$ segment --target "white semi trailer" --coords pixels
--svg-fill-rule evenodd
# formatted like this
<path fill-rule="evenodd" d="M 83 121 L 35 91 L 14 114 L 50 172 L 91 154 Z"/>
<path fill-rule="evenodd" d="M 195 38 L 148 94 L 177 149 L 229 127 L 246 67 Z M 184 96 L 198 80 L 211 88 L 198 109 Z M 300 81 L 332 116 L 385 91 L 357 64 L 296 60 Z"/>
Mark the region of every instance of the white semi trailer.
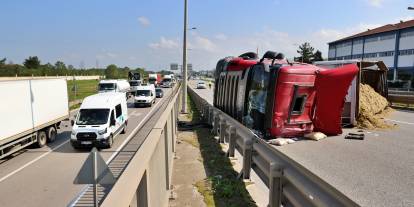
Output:
<path fill-rule="evenodd" d="M 53 142 L 56 137 L 58 128 L 61 122 L 69 117 L 68 97 L 66 80 L 62 79 L 33 79 L 29 80 L 0 81 L 0 115 L 2 119 L 0 126 L 0 159 L 9 155 L 30 145 L 34 144 L 38 147 L 43 147 L 48 142 Z"/>

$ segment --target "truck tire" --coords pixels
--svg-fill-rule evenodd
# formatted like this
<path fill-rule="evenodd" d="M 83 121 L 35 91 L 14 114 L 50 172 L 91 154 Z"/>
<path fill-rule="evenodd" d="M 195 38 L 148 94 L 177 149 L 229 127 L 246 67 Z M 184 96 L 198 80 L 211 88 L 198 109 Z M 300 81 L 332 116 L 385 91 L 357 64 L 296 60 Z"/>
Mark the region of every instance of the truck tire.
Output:
<path fill-rule="evenodd" d="M 57 135 L 57 131 L 55 127 L 53 126 L 49 127 L 46 131 L 47 137 L 47 141 L 50 143 L 55 141 Z"/>
<path fill-rule="evenodd" d="M 125 134 L 127 131 L 127 123 L 125 123 L 125 125 L 121 132 L 121 134 Z"/>
<path fill-rule="evenodd" d="M 45 131 L 38 131 L 37 135 L 37 139 L 36 146 L 39 148 L 41 148 L 46 145 L 47 141 L 47 136 Z"/>
<path fill-rule="evenodd" d="M 110 135 L 109 139 L 108 137 L 108 142 L 106 146 L 107 149 L 111 148 L 113 144 L 113 135 Z"/>

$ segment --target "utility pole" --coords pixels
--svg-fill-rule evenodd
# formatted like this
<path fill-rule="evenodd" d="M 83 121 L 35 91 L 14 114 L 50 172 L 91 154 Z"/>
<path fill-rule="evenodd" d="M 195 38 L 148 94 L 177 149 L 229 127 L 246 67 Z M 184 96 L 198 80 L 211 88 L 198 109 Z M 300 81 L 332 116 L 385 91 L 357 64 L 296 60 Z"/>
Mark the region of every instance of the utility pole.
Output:
<path fill-rule="evenodd" d="M 188 24 L 187 17 L 187 12 L 188 14 L 187 7 L 187 0 L 184 0 L 184 24 L 183 47 L 183 61 L 182 66 L 183 70 L 182 78 L 183 76 L 182 95 L 182 113 L 187 113 L 187 78 L 188 80 L 187 73 L 187 22 Z"/>

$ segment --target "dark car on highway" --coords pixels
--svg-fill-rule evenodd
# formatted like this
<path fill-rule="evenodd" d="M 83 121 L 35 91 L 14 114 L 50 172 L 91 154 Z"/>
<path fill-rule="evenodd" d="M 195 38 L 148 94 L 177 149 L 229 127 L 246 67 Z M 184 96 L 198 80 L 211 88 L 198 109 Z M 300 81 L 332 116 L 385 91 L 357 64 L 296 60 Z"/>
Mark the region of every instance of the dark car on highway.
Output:
<path fill-rule="evenodd" d="M 162 89 L 158 88 L 156 88 L 156 97 L 158 98 L 162 98 L 164 94 Z"/>

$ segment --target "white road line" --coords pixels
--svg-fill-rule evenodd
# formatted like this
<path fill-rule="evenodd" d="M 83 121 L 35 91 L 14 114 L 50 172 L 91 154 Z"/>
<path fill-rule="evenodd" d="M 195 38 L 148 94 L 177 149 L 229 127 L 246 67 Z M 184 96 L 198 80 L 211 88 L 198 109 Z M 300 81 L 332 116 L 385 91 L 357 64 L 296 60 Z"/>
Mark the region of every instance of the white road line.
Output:
<path fill-rule="evenodd" d="M 152 112 L 154 110 L 157 108 L 158 104 L 160 104 L 164 98 L 163 98 L 159 100 L 158 100 L 156 104 L 153 107 L 142 120 L 138 125 L 130 134 L 127 138 L 117 149 L 106 162 L 107 164 L 114 159 L 114 158 L 127 143 L 129 141 L 130 141 L 142 124 L 147 121 L 148 117 Z M 71 202 L 68 206 L 72 207 L 76 205 L 76 204 L 80 199 L 87 191 L 88 189 L 91 185 L 86 185 L 81 191 L 76 198 L 76 199 Z"/>
<path fill-rule="evenodd" d="M 394 122 L 403 124 L 414 125 L 414 123 L 402 121 L 395 120 L 389 119 L 385 119 L 385 120 Z"/>
<path fill-rule="evenodd" d="M 27 167 L 44 157 L 52 152 L 57 149 L 61 147 L 69 142 L 69 140 L 67 140 L 65 141 L 54 148 L 53 148 L 49 151 L 41 155 L 33 160 L 29 162 L 17 169 L 8 174 L 0 179 L 0 183 L 1 182 L 5 180 L 11 176 L 17 173 Z"/>

